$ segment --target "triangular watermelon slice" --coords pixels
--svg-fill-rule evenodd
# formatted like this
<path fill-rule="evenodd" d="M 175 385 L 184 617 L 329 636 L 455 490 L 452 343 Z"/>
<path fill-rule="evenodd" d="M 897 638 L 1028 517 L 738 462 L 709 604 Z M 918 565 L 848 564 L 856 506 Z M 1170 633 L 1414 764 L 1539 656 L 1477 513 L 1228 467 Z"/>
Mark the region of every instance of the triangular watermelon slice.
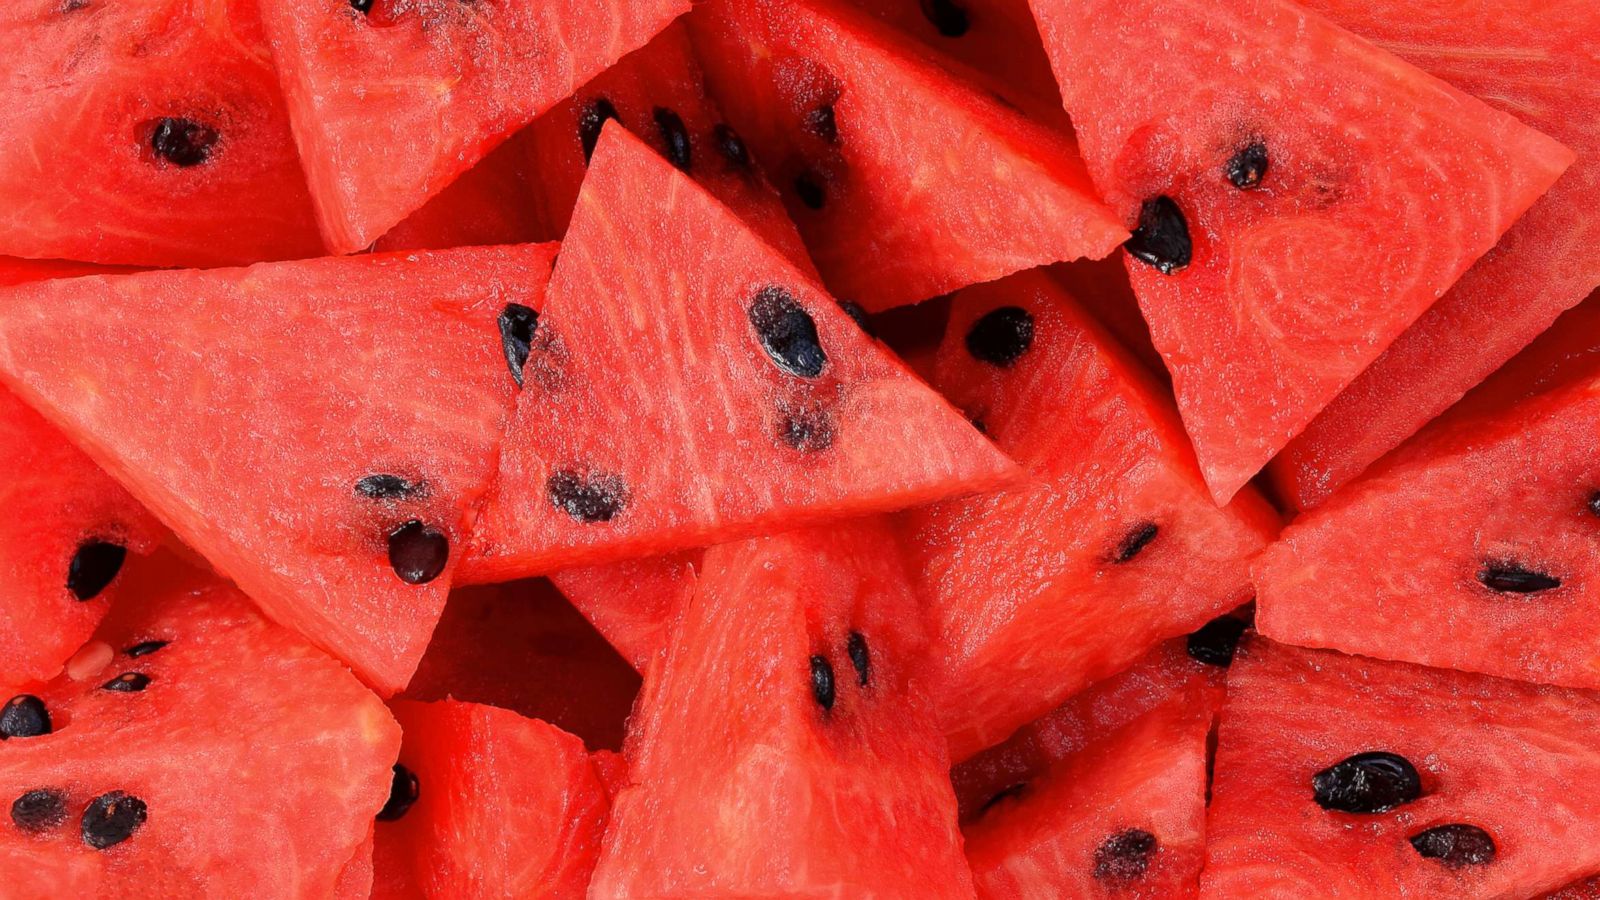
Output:
<path fill-rule="evenodd" d="M 956 761 L 1003 739 L 1089 684 L 1121 671 L 1159 642 L 1188 632 L 1250 599 L 1248 560 L 1273 537 L 1277 518 L 1252 491 L 1220 510 L 1208 494 L 1169 398 L 1131 357 L 1096 325 L 1045 271 L 1035 270 L 957 293 L 940 355 L 935 384 L 1031 476 L 1016 490 L 940 503 L 905 514 L 909 546 L 932 624 L 929 684 Z"/>
<path fill-rule="evenodd" d="M 546 228 L 534 212 L 538 194 L 524 169 L 524 154 L 516 138 L 499 146 L 377 240 L 372 248 L 375 253 L 417 249 L 445 249 L 464 246 L 486 246 L 557 240 L 561 234 Z"/>
<path fill-rule="evenodd" d="M 688 10 L 688 0 L 636 0 L 593 2 L 464 3 L 458 0 L 259 0 L 325 241 L 336 254 L 363 249 L 426 202 L 505 139 Z"/>
<path fill-rule="evenodd" d="M 248 269 L 159 272 L 62 280 L 12 288 L 0 298 L 0 376 L 64 430 L 182 538 L 255 599 L 268 614 L 341 657 L 376 688 L 390 693 L 406 685 L 443 605 L 453 563 L 463 554 L 474 508 L 487 487 L 515 388 L 503 357 L 499 318 L 509 305 L 538 307 L 554 251 L 554 244 L 259 265 Z"/>
<path fill-rule="evenodd" d="M 972 896 L 943 749 L 926 696 L 911 678 L 920 642 L 914 597 L 885 522 L 868 519 L 712 548 L 706 554 L 698 591 L 677 617 L 667 653 L 649 672 L 628 749 L 630 784 L 619 793 L 590 893 L 597 897 Z"/>
<path fill-rule="evenodd" d="M 1262 640 L 1247 643 L 1233 667 L 1219 733 L 1202 894 L 1219 897 L 1533 897 L 1600 870 L 1600 743 L 1600 694 L 1538 687 L 1481 676 L 1287 647 Z"/>
<path fill-rule="evenodd" d="M 711 195 L 624 129 L 608 123 L 598 144 L 543 308 L 531 333 L 517 413 L 501 457 L 498 490 L 480 521 L 467 577 L 481 582 L 721 542 L 758 530 L 893 509 L 994 486 L 1015 475 L 1015 467 L 858 326 L 840 306 Z"/>
<path fill-rule="evenodd" d="M 916 42 L 862 13 L 817 0 L 719 0 L 699 6 L 688 20 L 716 98 L 777 181 L 826 283 L 838 296 L 873 311 L 911 303 L 1041 264 L 1110 254 L 1128 233 L 1094 195 L 1070 139 L 1032 122 L 976 86 L 954 77 Z"/>
<path fill-rule="evenodd" d="M 641 672 L 667 644 L 667 634 L 673 612 L 694 593 L 697 571 L 703 554 L 698 549 L 604 565 L 574 568 L 551 574 L 550 580 L 611 644 Z"/>
<path fill-rule="evenodd" d="M 1179 406 L 1214 497 L 1225 502 L 1450 286 L 1558 177 L 1574 156 L 1558 143 L 1285 0 L 1032 0 L 1091 175 L 1113 209 L 1136 228 L 1127 264 L 1156 343 L 1172 375 Z"/>
<path fill-rule="evenodd" d="M 137 3 L 54 0 L 13 0 L 0 7 L 0 58 L 7 60 L 0 78 L 0 135 L 0 254 L 154 266 L 226 265 L 320 254 L 322 248 L 255 0 L 143 0 Z"/>
<path fill-rule="evenodd" d="M 236 590 L 159 556 L 130 566 L 128 590 L 95 637 L 101 663 L 58 679 L 32 694 L 52 723 L 49 734 L 9 738 L 0 748 L 0 795 L 12 816 L 0 833 L 0 883 L 9 897 L 281 897 L 292 883 L 301 896 L 327 896 L 369 832 L 372 819 L 389 794 L 392 763 L 400 747 L 400 731 L 382 703 L 341 665 L 288 630 L 265 621 Z"/>
<path fill-rule="evenodd" d="M 1284 496 L 1302 509 L 1316 505 L 1434 417 L 1549 325 L 1556 315 L 1600 286 L 1600 255 L 1585 249 L 1600 244 L 1600 218 L 1592 214 L 1600 202 L 1600 55 L 1592 50 L 1600 28 L 1600 5 L 1587 0 L 1540 0 L 1518 4 L 1513 16 L 1499 0 L 1303 0 L 1306 6 L 1568 145 L 1579 157 L 1552 189 L 1436 304 L 1405 332 L 1281 453 L 1270 469 Z"/>

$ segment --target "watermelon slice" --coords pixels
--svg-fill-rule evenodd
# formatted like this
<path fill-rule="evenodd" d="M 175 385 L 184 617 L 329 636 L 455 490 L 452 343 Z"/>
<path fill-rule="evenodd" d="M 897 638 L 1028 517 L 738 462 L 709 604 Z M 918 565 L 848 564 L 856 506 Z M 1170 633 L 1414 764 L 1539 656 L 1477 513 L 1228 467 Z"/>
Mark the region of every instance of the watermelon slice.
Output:
<path fill-rule="evenodd" d="M 293 126 L 326 243 L 337 254 L 366 248 L 525 124 L 658 32 L 689 7 L 687 0 L 629 0 L 622 2 L 463 3 L 457 0 L 260 0 Z"/>
<path fill-rule="evenodd" d="M 1033 6 L 1094 182 L 1117 213 L 1137 226 L 1127 265 L 1157 345 L 1172 376 L 1180 409 L 1214 497 L 1225 502 L 1451 285 L 1548 188 L 1574 158 L 1570 150 L 1285 0 L 1033 0 Z"/>
<path fill-rule="evenodd" d="M 114 267 L 64 260 L 44 259 L 28 259 L 0 256 L 0 287 L 47 279 L 73 277 L 81 275 L 114 273 L 121 270 Z"/>
<path fill-rule="evenodd" d="M 310 202 L 254 0 L 146 0 L 136 3 L 95 3 L 58 0 L 13 0 L 0 9 L 0 56 L 7 60 L 0 88 L 7 101 L 0 110 L 0 238 L 0 254 L 154 266 L 224 265 L 320 254 L 321 249 Z"/>
<path fill-rule="evenodd" d="M 450 701 L 423 703 L 401 701 L 392 707 L 405 733 L 394 783 L 410 790 L 389 803 L 376 824 L 374 900 L 485 898 L 583 897 L 598 853 L 609 800 L 604 786 L 580 739 L 544 722 L 490 706 Z"/>
<path fill-rule="evenodd" d="M 1577 161 L 1483 259 L 1332 402 L 1278 458 L 1270 469 L 1284 497 L 1302 509 L 1314 506 L 1420 428 L 1549 325 L 1556 315 L 1600 286 L 1600 255 L 1587 250 L 1600 242 L 1600 220 L 1591 213 L 1600 202 L 1600 56 L 1593 52 L 1595 34 L 1600 34 L 1600 7 L 1588 0 L 1544 0 L 1520 4 L 1512 16 L 1495 0 L 1308 0 L 1305 4 L 1426 70 L 1562 141 L 1579 155 Z"/>
<path fill-rule="evenodd" d="M 916 602 L 893 544 L 894 532 L 879 518 L 714 547 L 706 553 L 698 592 L 678 615 L 666 656 L 650 669 L 628 749 L 631 783 L 619 793 L 590 894 L 601 897 L 730 896 L 972 896 L 943 749 L 925 696 L 910 678 L 921 637 L 915 632 Z"/>
<path fill-rule="evenodd" d="M 9 738 L 0 752 L 0 791 L 13 813 L 0 834 L 0 882 L 11 897 L 264 897 L 328 895 L 369 832 L 372 816 L 385 804 L 401 733 L 383 705 L 342 666 L 287 630 L 265 621 L 236 590 L 160 556 L 131 565 L 125 595 L 97 633 L 100 662 L 34 690 L 54 729 L 46 735 Z"/>
<path fill-rule="evenodd" d="M 697 550 L 616 563 L 564 570 L 553 574 L 549 579 L 607 640 L 641 672 L 667 644 L 667 632 L 673 612 L 694 593 L 696 573 L 703 555 Z"/>
<path fill-rule="evenodd" d="M 836 295 L 872 311 L 903 305 L 1045 263 L 1109 254 L 1127 233 L 1094 196 L 1071 141 L 1022 117 L 976 86 L 954 77 L 917 43 L 859 12 L 812 0 L 721 0 L 698 7 L 689 20 L 710 84 L 731 120 L 771 170 L 826 282 Z"/>
<path fill-rule="evenodd" d="M 538 196 L 525 171 L 520 139 L 514 138 L 493 151 L 372 244 L 374 252 L 515 244 L 559 239 L 560 232 L 546 229 L 533 210 Z"/>
<path fill-rule="evenodd" d="M 449 698 L 504 708 L 531 719 L 540 719 L 582 738 L 590 748 L 620 749 L 628 715 L 641 683 L 638 674 L 546 580 L 463 588 L 452 592 L 426 651 L 403 697 L 410 700 L 437 701 Z"/>
<path fill-rule="evenodd" d="M 898 508 L 996 485 L 1015 475 L 1015 467 L 861 329 L 838 305 L 709 194 L 622 128 L 609 124 L 599 142 L 523 367 L 524 385 L 501 459 L 498 493 L 483 513 L 467 578 L 489 581 L 721 542 L 758 530 Z"/>
<path fill-rule="evenodd" d="M 1131 896 L 1157 898 L 1194 897 L 1204 856 L 1207 773 L 1207 739 L 1213 719 L 1209 710 L 1172 699 L 1060 763 L 1018 795 L 1000 800 L 966 831 L 968 857 L 980 898 Z"/>
<path fill-rule="evenodd" d="M 1229 677 L 1229 695 L 1220 726 L 1202 893 L 1219 897 L 1531 897 L 1600 870 L 1600 801 L 1592 795 L 1600 778 L 1600 694 L 1532 686 L 1481 676 L 1292 648 L 1256 640 L 1245 646 Z"/>
<path fill-rule="evenodd" d="M 374 880 L 373 856 L 374 850 L 374 833 L 370 826 L 367 838 L 343 868 L 334 886 L 333 895 L 334 900 L 370 900 L 373 894 Z"/>
<path fill-rule="evenodd" d="M 376 688 L 391 693 L 407 684 L 435 624 L 477 503 L 491 475 L 513 391 L 496 321 L 508 304 L 538 307 L 554 244 L 260 265 L 246 269 L 162 272 L 62 280 L 15 287 L 0 298 L 0 376 L 61 427 L 182 538 L 249 593 L 266 612 L 345 660 Z"/>
<path fill-rule="evenodd" d="M 1109 257 L 1101 260 L 1083 260 L 1051 267 L 1051 273 L 1086 310 L 1115 337 L 1121 345 L 1135 355 L 1153 376 L 1166 382 L 1168 377 L 1163 360 L 1152 343 L 1149 327 L 1143 318 L 1126 269 L 1121 259 Z"/>
<path fill-rule="evenodd" d="M 1136 362 L 1091 320 L 1046 272 L 1033 271 L 957 293 L 934 383 L 1032 476 L 1015 491 L 950 501 L 905 514 L 910 550 L 933 625 L 928 684 L 957 761 L 997 742 L 1089 684 L 1117 673 L 1164 639 L 1187 633 L 1251 597 L 1247 562 L 1274 534 L 1276 518 L 1259 497 L 1247 492 L 1223 510 L 1213 505 L 1170 401 Z"/>

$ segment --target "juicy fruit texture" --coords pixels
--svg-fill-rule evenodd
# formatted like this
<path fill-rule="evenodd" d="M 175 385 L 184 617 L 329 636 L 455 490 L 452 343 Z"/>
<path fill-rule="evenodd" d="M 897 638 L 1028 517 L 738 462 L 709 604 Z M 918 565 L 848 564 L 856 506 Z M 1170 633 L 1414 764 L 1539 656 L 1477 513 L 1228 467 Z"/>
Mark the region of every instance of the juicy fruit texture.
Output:
<path fill-rule="evenodd" d="M 310 202 L 254 0 L 149 0 L 137 3 L 79 3 L 60 0 L 16 0 L 0 11 L 0 53 L 8 62 L 0 87 L 7 99 L 0 116 L 0 196 L 7 198 L 0 216 L 0 253 L 150 266 L 225 265 L 320 254 L 321 250 Z"/>
<path fill-rule="evenodd" d="M 473 511 L 490 477 L 515 388 L 504 367 L 496 319 L 508 301 L 538 306 L 554 244 L 260 265 L 246 269 L 164 272 L 55 281 L 13 288 L 0 302 L 0 376 L 68 433 L 181 538 L 247 592 L 270 615 L 342 658 L 376 688 L 393 693 L 408 681 L 443 605 L 453 561 L 462 555 Z M 106 335 L 117 335 L 116 352 L 106 352 Z"/>
<path fill-rule="evenodd" d="M 1590 358 L 1587 376 L 1525 401 L 1498 415 L 1447 415 L 1319 508 L 1301 517 L 1256 564 L 1261 631 L 1278 640 L 1554 684 L 1600 688 L 1600 624 L 1592 614 L 1600 586 L 1600 538 L 1596 531 L 1600 467 L 1594 453 L 1594 423 L 1600 414 L 1600 367 Z"/>
<path fill-rule="evenodd" d="M 564 570 L 553 574 L 549 579 L 611 644 L 641 672 L 666 645 L 672 613 L 694 593 L 696 572 L 702 558 L 699 549 L 684 552 L 617 563 Z"/>
<path fill-rule="evenodd" d="M 942 68 L 923 48 L 879 22 L 828 3 L 766 0 L 721 0 L 698 7 L 689 20 L 710 84 L 727 114 L 772 173 L 826 283 L 835 294 L 872 312 L 902 305 L 1046 263 L 1109 254 L 1127 233 L 1095 197 L 1070 141 L 1033 122 Z"/>
<path fill-rule="evenodd" d="M 17 685 L 56 676 L 69 656 L 91 635 L 118 592 L 118 577 L 127 554 L 148 554 L 161 539 L 161 530 L 149 513 L 50 424 L 10 392 L 0 386 L 0 495 L 0 598 L 0 685 Z"/>
<path fill-rule="evenodd" d="M 1034 271 L 957 293 L 938 366 L 935 384 L 1031 475 L 1027 484 L 1015 490 L 945 502 L 905 514 L 910 554 L 928 605 L 933 642 L 927 677 L 956 761 L 997 742 L 1082 688 L 1125 668 L 1158 642 L 1187 632 L 1250 598 L 1247 560 L 1272 538 L 1276 519 L 1259 497 L 1247 492 L 1223 510 L 1213 505 L 1171 405 L 1136 362 L 1102 332 L 1046 273 Z"/>
<path fill-rule="evenodd" d="M 95 638 L 116 651 L 101 670 L 83 672 L 78 682 L 64 676 L 38 690 L 56 725 L 51 735 L 6 741 L 0 757 L 0 796 L 14 813 L 0 828 L 0 875 L 9 896 L 326 897 L 368 833 L 371 820 L 389 793 L 390 765 L 400 747 L 400 731 L 381 703 L 341 665 L 291 632 L 266 621 L 232 588 L 159 556 L 144 561 Z M 150 683 L 137 693 L 104 690 L 100 685 L 124 671 L 143 673 Z M 19 828 L 16 801 L 31 794 L 48 798 L 34 807 L 49 812 Z"/>
<path fill-rule="evenodd" d="M 463 246 L 487 246 L 556 240 L 561 233 L 547 229 L 533 211 L 538 195 L 523 167 L 522 141 L 516 137 L 495 149 L 372 244 L 374 253 L 418 249 L 445 249 Z"/>
<path fill-rule="evenodd" d="M 453 590 L 423 658 L 402 697 L 409 700 L 436 701 L 449 698 L 504 708 L 531 719 L 540 719 L 583 739 L 590 748 L 620 749 L 628 715 L 641 683 L 637 673 L 547 581 L 537 580 Z"/>
<path fill-rule="evenodd" d="M 789 219 L 777 194 L 763 178 L 754 155 L 740 134 L 726 123 L 706 92 L 705 81 L 684 26 L 676 22 L 540 118 L 515 140 L 530 172 L 537 173 L 538 189 L 534 211 L 546 234 L 556 237 L 566 232 L 589 161 L 605 122 L 614 119 L 716 196 L 796 266 L 810 273 L 813 267 L 794 225 Z"/>
<path fill-rule="evenodd" d="M 1204 855 L 1207 772 L 1207 738 L 1212 718 L 1209 710 L 1173 699 L 1069 757 L 1013 797 L 1000 800 L 966 831 L 968 857 L 980 898 L 1075 897 L 1181 898 L 1194 896 Z"/>
<path fill-rule="evenodd" d="M 1142 315 L 1125 266 L 1120 258 L 1109 257 L 1102 260 L 1084 260 L 1052 267 L 1051 274 L 1066 287 L 1070 294 L 1157 378 L 1166 379 L 1167 373 L 1161 357 L 1152 342 L 1149 328 Z"/>
<path fill-rule="evenodd" d="M 623 129 L 609 124 L 599 142 L 535 332 L 516 414 L 501 457 L 498 491 L 479 522 L 470 577 L 478 581 L 714 544 L 756 531 L 897 508 L 993 486 L 1014 474 L 1014 466 L 873 340 L 830 298 L 699 186 Z"/>
<path fill-rule="evenodd" d="M 0 287 L 54 278 L 62 278 L 93 274 L 106 274 L 117 270 L 110 267 L 64 260 L 42 259 L 26 259 L 0 256 Z"/>
<path fill-rule="evenodd" d="M 405 733 L 398 764 L 417 779 L 416 801 L 390 821 L 381 817 L 375 827 L 376 900 L 481 897 L 582 897 L 599 851 L 608 805 L 607 792 L 580 739 L 546 723 L 494 707 L 446 700 L 434 703 L 396 702 L 392 708 Z"/>
<path fill-rule="evenodd" d="M 364 249 L 520 128 L 649 38 L 689 7 L 686 0 L 638 0 L 598 3 L 464 3 L 454 0 L 260 0 L 297 142 L 328 248 L 339 254 Z M 381 147 L 381 159 L 370 158 Z"/>
<path fill-rule="evenodd" d="M 1270 468 L 1283 496 L 1301 508 L 1315 506 L 1455 401 L 1600 283 L 1600 255 L 1589 250 L 1600 240 L 1600 220 L 1589 213 L 1600 201 L 1600 57 L 1592 52 L 1593 37 L 1600 28 L 1600 8 L 1586 0 L 1547 0 L 1519 6 L 1515 16 L 1493 0 L 1386 0 L 1309 0 L 1304 4 L 1450 83 L 1559 140 L 1577 153 L 1577 161 L 1462 279 L 1402 335 L 1289 445 Z"/>
<path fill-rule="evenodd" d="M 1520 684 L 1487 677 L 1298 649 L 1256 640 L 1242 649 L 1229 678 L 1229 695 L 1220 726 L 1202 890 L 1206 896 L 1497 897 L 1538 895 L 1600 870 L 1600 817 L 1592 786 L 1600 772 L 1600 750 L 1591 738 L 1600 726 L 1600 695 Z M 1358 813 L 1324 809 L 1313 776 L 1353 756 L 1379 750 L 1407 760 L 1420 774 L 1420 796 L 1387 812 Z M 1427 855 L 1427 831 L 1460 824 L 1485 831 L 1495 848 L 1488 861 Z"/>
<path fill-rule="evenodd" d="M 604 897 L 813 896 L 972 896 L 943 751 L 927 698 L 911 677 L 922 637 L 915 632 L 915 602 L 888 526 L 876 518 L 714 547 L 706 552 L 696 596 L 678 613 L 666 655 L 648 673 L 628 751 L 631 783 L 619 793 L 591 893 Z"/>
<path fill-rule="evenodd" d="M 1456 280 L 1564 170 L 1574 157 L 1554 141 L 1284 0 L 1250 0 L 1220 6 L 1207 0 L 1032 0 L 1091 174 L 1106 200 L 1127 221 L 1140 220 L 1127 264 L 1214 498 L 1227 500 Z"/>

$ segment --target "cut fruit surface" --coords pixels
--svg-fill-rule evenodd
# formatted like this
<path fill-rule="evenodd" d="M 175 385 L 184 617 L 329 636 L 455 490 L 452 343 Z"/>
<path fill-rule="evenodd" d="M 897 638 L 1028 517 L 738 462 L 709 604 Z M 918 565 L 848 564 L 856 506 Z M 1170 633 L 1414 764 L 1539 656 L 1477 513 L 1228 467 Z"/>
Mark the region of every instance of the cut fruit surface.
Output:
<path fill-rule="evenodd" d="M 1570 164 L 1574 154 L 1554 141 L 1286 0 L 1247 0 L 1222 6 L 1207 0 L 1032 0 L 1090 174 L 1113 210 L 1136 228 L 1126 263 L 1214 498 L 1225 502 L 1467 270 Z"/>
<path fill-rule="evenodd" d="M 609 564 L 564 570 L 553 574 L 549 579 L 611 644 L 641 672 L 667 644 L 667 633 L 673 613 L 694 593 L 696 572 L 701 560 L 701 550 L 690 551 Z"/>
<path fill-rule="evenodd" d="M 373 245 L 373 252 L 499 245 L 558 240 L 561 232 L 547 229 L 533 212 L 537 194 L 525 169 L 521 137 L 514 137 L 490 153 L 377 240 Z"/>

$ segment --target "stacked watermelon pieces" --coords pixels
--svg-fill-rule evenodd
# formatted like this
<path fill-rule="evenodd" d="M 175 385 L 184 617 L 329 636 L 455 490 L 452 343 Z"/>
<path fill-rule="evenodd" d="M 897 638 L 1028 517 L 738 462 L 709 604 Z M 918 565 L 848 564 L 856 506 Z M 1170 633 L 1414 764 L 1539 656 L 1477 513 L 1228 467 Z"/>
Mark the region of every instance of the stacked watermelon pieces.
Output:
<path fill-rule="evenodd" d="M 1585 0 L 1047 0 L 20 0 L 1 11 L 0 326 L 0 798 L 0 895 L 369 898 L 1050 897 L 1591 897 L 1600 895 L 1600 567 L 1600 224 L 1600 8 Z"/>

